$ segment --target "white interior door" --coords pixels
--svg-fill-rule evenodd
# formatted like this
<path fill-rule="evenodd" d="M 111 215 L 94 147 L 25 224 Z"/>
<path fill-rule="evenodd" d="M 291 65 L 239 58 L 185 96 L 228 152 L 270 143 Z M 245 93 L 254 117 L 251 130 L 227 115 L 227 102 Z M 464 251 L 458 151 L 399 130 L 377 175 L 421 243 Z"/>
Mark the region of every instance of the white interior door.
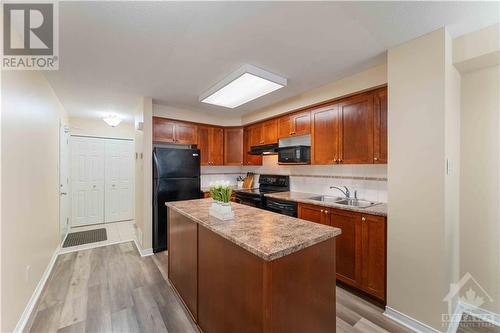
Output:
<path fill-rule="evenodd" d="M 69 183 L 69 128 L 62 123 L 61 122 L 60 126 L 59 161 L 59 171 L 60 193 L 59 209 L 60 229 L 60 233 L 61 241 L 65 237 L 68 231 L 71 211 L 69 193 L 70 184 Z"/>
<path fill-rule="evenodd" d="M 101 223 L 104 223 L 104 163 L 105 143 L 103 139 L 84 137 L 71 137 L 71 159 L 72 163 L 71 168 L 71 182 L 72 194 L 71 198 L 72 204 L 72 225 L 77 226 Z"/>
<path fill-rule="evenodd" d="M 106 154 L 105 171 L 106 169 L 105 182 L 105 222 L 113 222 L 117 221 L 130 220 L 134 218 L 134 161 L 133 157 L 134 151 L 134 146 L 133 141 L 127 140 L 106 139 L 105 150 Z"/>

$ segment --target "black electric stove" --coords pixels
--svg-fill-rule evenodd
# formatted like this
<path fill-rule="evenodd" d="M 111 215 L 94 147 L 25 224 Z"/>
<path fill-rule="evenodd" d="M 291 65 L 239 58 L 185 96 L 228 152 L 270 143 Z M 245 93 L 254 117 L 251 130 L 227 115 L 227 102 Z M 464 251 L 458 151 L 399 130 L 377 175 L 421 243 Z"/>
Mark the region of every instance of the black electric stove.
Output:
<path fill-rule="evenodd" d="M 260 175 L 259 180 L 259 188 L 252 189 L 246 190 L 238 190 L 236 193 L 236 198 L 239 203 L 259 208 L 266 209 L 266 197 L 263 195 L 267 193 L 280 192 L 286 192 L 290 190 L 290 185 L 289 176 L 279 175 Z"/>

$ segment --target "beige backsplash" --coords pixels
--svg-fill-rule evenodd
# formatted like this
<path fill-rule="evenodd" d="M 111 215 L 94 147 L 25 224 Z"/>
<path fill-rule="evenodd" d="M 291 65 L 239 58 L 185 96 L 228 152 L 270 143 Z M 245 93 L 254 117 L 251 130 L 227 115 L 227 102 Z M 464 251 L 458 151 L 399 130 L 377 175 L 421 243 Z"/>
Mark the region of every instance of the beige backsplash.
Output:
<path fill-rule="evenodd" d="M 338 191 L 330 188 L 330 186 L 347 186 L 353 192 L 357 189 L 359 198 L 381 202 L 387 202 L 387 165 L 292 165 L 286 166 L 277 164 L 277 155 L 263 156 L 263 165 L 256 167 L 249 166 L 235 167 L 202 167 L 201 171 L 202 175 L 201 177 L 202 187 L 207 186 L 209 182 L 216 180 L 228 180 L 232 183 L 236 184 L 236 178 L 240 175 L 244 175 L 248 172 L 253 172 L 259 174 L 277 174 L 290 175 L 290 186 L 292 191 L 307 192 L 329 195 L 337 195 L 342 194 Z"/>

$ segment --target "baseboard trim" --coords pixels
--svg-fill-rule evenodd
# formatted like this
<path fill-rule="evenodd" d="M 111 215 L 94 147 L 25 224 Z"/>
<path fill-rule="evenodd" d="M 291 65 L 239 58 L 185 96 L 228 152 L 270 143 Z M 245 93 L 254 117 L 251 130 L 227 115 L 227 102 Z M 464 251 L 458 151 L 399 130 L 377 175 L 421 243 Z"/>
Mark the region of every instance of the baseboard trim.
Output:
<path fill-rule="evenodd" d="M 154 254 L 152 248 L 142 249 L 142 248 L 138 243 L 136 239 L 133 240 L 136 247 L 142 258 L 143 257 L 150 256 Z"/>
<path fill-rule="evenodd" d="M 57 258 L 59 254 L 60 248 L 60 244 L 54 252 L 45 270 L 24 310 L 14 330 L 15 333 L 22 333 L 40 296 L 51 273 Z"/>
<path fill-rule="evenodd" d="M 426 324 L 423 323 L 409 316 L 390 307 L 387 305 L 383 314 L 387 317 L 393 320 L 415 332 L 420 333 L 441 333 L 441 331 L 435 329 Z"/>

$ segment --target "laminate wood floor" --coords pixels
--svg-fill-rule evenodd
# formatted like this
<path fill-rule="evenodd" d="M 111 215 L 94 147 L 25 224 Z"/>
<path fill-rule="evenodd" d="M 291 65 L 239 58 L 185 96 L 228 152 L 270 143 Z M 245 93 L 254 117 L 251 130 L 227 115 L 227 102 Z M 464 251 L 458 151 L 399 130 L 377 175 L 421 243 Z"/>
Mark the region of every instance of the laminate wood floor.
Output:
<path fill-rule="evenodd" d="M 36 306 L 26 326 L 25 332 L 93 332 L 199 332 L 167 281 L 167 263 L 168 255 L 164 252 L 147 257 L 141 257 L 132 241 L 128 242 L 63 254 L 58 257 L 52 272 Z M 383 309 L 337 286 L 337 333 L 374 333 L 381 332 L 410 333 L 410 330 L 389 319 L 382 314 Z M 464 330 L 463 333 L 477 332 L 471 330 Z M 478 330 L 478 332 L 491 332 Z"/>

